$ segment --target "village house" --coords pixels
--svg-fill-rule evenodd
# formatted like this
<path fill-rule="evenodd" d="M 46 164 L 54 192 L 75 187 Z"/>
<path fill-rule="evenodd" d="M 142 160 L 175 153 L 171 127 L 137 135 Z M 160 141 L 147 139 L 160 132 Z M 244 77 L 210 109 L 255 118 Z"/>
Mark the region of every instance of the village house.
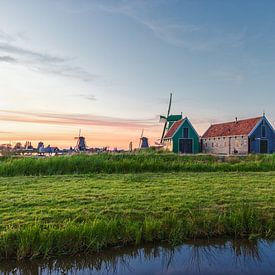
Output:
<path fill-rule="evenodd" d="M 245 155 L 251 153 L 271 153 L 275 152 L 275 134 L 274 129 L 270 123 L 264 115 L 261 117 L 253 118 L 241 120 L 236 119 L 235 121 L 231 122 L 224 123 L 211 125 L 202 137 L 201 142 L 202 148 L 202 152 L 208 154 L 241 155 Z"/>
<path fill-rule="evenodd" d="M 199 135 L 198 135 L 196 131 L 187 117 L 182 119 L 175 121 L 169 123 L 167 131 L 164 137 L 164 142 L 165 148 L 176 153 L 190 154 L 199 153 L 200 149 Z"/>

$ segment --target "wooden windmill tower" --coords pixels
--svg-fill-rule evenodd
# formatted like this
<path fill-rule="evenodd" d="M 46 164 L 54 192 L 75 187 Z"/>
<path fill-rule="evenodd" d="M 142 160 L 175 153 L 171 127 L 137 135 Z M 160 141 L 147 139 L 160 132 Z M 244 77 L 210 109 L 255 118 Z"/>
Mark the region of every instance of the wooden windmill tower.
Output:
<path fill-rule="evenodd" d="M 76 147 L 75 145 L 75 150 L 80 151 L 85 151 L 87 150 L 85 138 L 84 136 L 81 136 L 81 129 L 79 129 L 79 136 L 74 138 L 76 141 L 77 139 Z"/>
<path fill-rule="evenodd" d="M 149 146 L 148 138 L 143 135 L 144 131 L 142 128 L 142 131 L 140 139 L 139 148 L 141 149 L 148 148 Z"/>

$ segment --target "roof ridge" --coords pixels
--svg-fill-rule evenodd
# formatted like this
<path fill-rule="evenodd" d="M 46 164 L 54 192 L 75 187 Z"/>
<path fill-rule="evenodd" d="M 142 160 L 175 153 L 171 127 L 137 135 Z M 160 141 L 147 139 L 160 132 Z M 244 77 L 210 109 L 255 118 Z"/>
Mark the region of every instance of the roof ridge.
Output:
<path fill-rule="evenodd" d="M 210 127 L 212 126 L 226 124 L 234 123 L 237 121 L 233 120 L 231 121 L 230 121 L 219 123 L 211 124 Z M 254 118 L 241 119 L 239 120 L 238 118 L 237 122 L 248 121 L 249 120 L 260 119 L 263 117 L 252 117 Z"/>

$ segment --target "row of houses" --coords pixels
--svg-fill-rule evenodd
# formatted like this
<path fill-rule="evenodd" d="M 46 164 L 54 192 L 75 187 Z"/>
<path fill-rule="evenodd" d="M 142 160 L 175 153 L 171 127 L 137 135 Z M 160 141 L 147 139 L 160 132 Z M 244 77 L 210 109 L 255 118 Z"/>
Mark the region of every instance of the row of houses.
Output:
<path fill-rule="evenodd" d="M 244 155 L 252 153 L 258 154 L 256 153 L 268 154 L 275 153 L 275 130 L 264 114 L 260 117 L 238 120 L 236 117 L 235 121 L 211 125 L 204 134 L 200 137 L 190 121 L 187 117 L 183 118 L 184 117 L 176 115 L 167 117 L 168 125 L 164 140 L 165 148 L 176 153 L 192 154 L 200 152 L 210 154 L 233 155 Z"/>

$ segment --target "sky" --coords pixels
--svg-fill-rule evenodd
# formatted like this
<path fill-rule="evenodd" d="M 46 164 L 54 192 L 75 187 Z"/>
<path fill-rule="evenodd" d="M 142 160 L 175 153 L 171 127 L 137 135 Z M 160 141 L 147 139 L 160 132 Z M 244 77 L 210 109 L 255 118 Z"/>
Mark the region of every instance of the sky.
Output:
<path fill-rule="evenodd" d="M 68 0 L 0 0 L 0 143 L 32 141 L 34 145 L 39 141 L 63 148 L 75 145 L 74 137 L 78 135 L 80 128 L 90 147 L 103 146 L 126 148 L 131 140 L 137 146 L 142 129 L 152 145 L 161 135 L 163 124 L 159 122 L 159 115 L 167 113 L 169 93 L 173 93 L 172 114 L 182 113 L 190 119 L 199 134 L 203 133 L 210 125 L 214 123 L 259 116 L 265 112 L 271 124 L 275 125 L 275 0 L 152 0 L 148 1 Z"/>

